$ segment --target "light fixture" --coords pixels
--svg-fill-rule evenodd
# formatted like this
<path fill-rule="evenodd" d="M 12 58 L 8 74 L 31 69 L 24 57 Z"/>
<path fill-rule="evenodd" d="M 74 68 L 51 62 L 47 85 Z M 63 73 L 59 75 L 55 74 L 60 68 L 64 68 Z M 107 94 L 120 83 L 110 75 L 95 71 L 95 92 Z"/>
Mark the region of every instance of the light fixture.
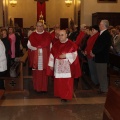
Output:
<path fill-rule="evenodd" d="M 72 5 L 72 0 L 65 0 L 65 3 L 67 7 L 70 7 L 71 3 Z"/>
<path fill-rule="evenodd" d="M 17 3 L 17 0 L 10 0 L 10 5 L 13 7 L 15 7 Z"/>

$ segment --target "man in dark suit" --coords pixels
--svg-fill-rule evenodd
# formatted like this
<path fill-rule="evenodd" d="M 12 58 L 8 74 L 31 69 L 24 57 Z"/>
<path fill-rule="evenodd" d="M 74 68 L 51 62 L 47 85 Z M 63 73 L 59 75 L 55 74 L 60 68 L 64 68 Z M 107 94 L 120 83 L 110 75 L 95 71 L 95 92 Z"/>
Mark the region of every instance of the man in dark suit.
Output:
<path fill-rule="evenodd" d="M 100 31 L 100 35 L 97 39 L 95 43 L 91 52 L 91 56 L 94 56 L 94 58 L 96 65 L 97 72 L 98 78 L 100 85 L 100 91 L 99 89 L 98 93 L 106 93 L 108 91 L 108 87 L 107 72 L 107 65 L 109 58 L 109 51 L 111 43 L 111 36 L 108 30 L 107 30 L 109 26 L 109 21 L 107 20 L 101 20 L 100 24 L 99 25 Z"/>

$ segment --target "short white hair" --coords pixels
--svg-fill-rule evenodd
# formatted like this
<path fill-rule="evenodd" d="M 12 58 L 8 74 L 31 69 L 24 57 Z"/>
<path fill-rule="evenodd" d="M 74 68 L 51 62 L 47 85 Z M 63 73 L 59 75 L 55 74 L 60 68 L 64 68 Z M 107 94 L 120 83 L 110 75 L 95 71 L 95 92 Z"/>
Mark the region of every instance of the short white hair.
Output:
<path fill-rule="evenodd" d="M 101 20 L 101 21 L 108 30 L 109 27 L 109 21 L 107 20 Z"/>

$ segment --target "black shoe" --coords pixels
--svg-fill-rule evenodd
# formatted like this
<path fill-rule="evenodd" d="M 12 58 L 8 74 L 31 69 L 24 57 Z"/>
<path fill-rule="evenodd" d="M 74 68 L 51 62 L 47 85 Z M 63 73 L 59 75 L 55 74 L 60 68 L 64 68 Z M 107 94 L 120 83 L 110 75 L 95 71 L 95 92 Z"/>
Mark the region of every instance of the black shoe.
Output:
<path fill-rule="evenodd" d="M 67 102 L 67 100 L 65 99 L 61 99 L 61 102 Z"/>
<path fill-rule="evenodd" d="M 46 91 L 41 91 L 42 94 L 46 94 L 48 92 Z"/>
<path fill-rule="evenodd" d="M 104 92 L 100 90 L 96 92 L 99 94 L 105 94 L 106 96 L 107 92 Z"/>

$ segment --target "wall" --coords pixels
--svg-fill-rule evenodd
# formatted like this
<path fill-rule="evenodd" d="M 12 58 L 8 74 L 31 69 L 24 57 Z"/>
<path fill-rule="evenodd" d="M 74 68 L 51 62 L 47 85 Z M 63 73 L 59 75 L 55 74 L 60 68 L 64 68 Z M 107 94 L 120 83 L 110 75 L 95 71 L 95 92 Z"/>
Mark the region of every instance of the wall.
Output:
<path fill-rule="evenodd" d="M 14 18 L 23 18 L 23 26 L 26 27 L 30 27 L 31 25 L 35 25 L 37 18 L 37 12 L 36 14 L 37 7 L 36 2 L 33 0 L 17 0 L 17 5 L 14 7 L 12 7 L 9 3 L 8 10 L 8 20 L 10 20 L 10 17 L 14 22 Z"/>
<path fill-rule="evenodd" d="M 66 6 L 64 0 L 48 0 L 50 1 L 46 2 L 46 14 L 47 18 L 46 16 L 46 21 L 50 26 L 51 27 L 56 24 L 58 24 L 56 23 L 60 24 L 60 18 L 69 18 L 70 20 L 70 18 L 74 19 L 74 3 L 71 3 L 73 4 L 69 7 Z"/>
<path fill-rule="evenodd" d="M 89 0 L 91 2 L 87 2 L 89 1 L 87 0 L 81 0 L 81 24 L 86 23 L 84 24 L 91 25 L 92 23 L 92 13 L 99 12 L 120 12 L 120 0 L 118 0 L 118 3 L 97 3 L 97 0 Z"/>
<path fill-rule="evenodd" d="M 35 1 L 33 0 L 17 0 L 18 3 L 17 4 L 15 7 L 11 7 L 11 5 L 9 5 L 8 10 L 8 19 L 12 18 L 13 21 L 14 19 L 15 18 L 23 18 L 23 26 L 26 27 L 30 27 L 31 25 L 35 25 L 37 18 L 37 6 Z M 64 0 L 50 0 L 46 2 L 46 21 L 48 25 L 49 23 L 50 27 L 53 27 L 57 22 L 59 25 L 60 21 L 60 18 L 74 18 L 74 5 L 73 3 L 70 7 L 66 7 L 65 2 L 64 4 Z"/>

